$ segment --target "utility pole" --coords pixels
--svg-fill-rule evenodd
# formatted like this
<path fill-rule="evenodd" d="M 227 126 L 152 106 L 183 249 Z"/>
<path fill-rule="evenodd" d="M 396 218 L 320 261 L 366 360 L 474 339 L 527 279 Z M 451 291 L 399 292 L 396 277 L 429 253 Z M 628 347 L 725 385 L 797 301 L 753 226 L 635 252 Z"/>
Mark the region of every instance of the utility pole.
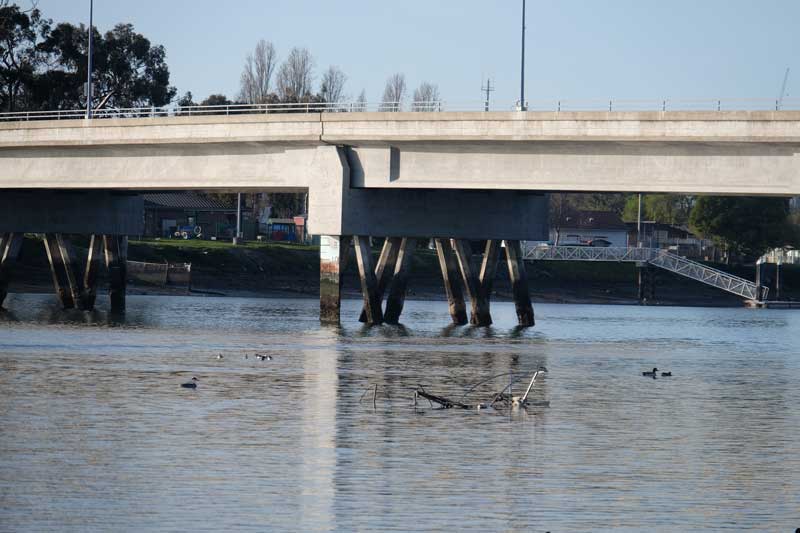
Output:
<path fill-rule="evenodd" d="M 233 244 L 235 245 L 239 244 L 239 241 L 241 237 L 241 208 L 242 194 L 237 192 L 237 205 L 236 228 L 236 235 L 234 239 Z"/>
<path fill-rule="evenodd" d="M 526 11 L 526 0 L 522 0 L 522 17 L 521 40 L 521 67 L 520 90 L 520 100 L 519 107 L 521 111 L 526 111 L 525 100 L 525 53 Z"/>
<path fill-rule="evenodd" d="M 90 13 L 88 33 L 88 50 L 87 57 L 88 61 L 87 68 L 87 79 L 86 102 L 86 119 L 92 119 L 93 94 L 92 81 L 93 59 L 93 0 L 90 0 Z"/>
<path fill-rule="evenodd" d="M 496 89 L 491 86 L 491 82 L 490 78 L 487 78 L 487 82 L 485 88 L 483 85 L 481 88 L 482 91 L 485 92 L 485 111 L 488 112 L 490 103 L 490 93 Z"/>
<path fill-rule="evenodd" d="M 642 245 L 641 233 L 642 227 L 642 195 L 640 192 L 638 195 L 638 205 L 637 228 L 637 247 L 641 247 Z"/>

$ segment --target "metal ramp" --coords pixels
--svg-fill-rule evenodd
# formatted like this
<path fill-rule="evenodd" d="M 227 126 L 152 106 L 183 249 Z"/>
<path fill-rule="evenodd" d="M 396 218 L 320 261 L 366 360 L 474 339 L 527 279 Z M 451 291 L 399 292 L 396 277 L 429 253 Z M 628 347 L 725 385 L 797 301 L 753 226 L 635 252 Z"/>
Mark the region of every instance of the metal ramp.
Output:
<path fill-rule="evenodd" d="M 756 301 L 766 301 L 769 288 L 761 287 L 750 281 L 671 253 L 665 250 L 648 248 L 570 246 L 538 246 L 528 250 L 525 255 L 525 259 L 536 260 L 627 262 L 647 263 L 660 268 L 726 291 L 746 299 Z"/>

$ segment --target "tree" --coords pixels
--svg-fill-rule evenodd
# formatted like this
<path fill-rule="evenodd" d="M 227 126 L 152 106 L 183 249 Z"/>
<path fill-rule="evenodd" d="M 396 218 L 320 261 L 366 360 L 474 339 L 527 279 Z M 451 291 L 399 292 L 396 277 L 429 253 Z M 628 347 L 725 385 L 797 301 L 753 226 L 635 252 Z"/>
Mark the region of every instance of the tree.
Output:
<path fill-rule="evenodd" d="M 314 62 L 313 58 L 307 49 L 294 47 L 290 52 L 289 55 L 279 69 L 277 77 L 277 94 L 281 101 L 286 103 L 303 101 L 303 99 L 308 99 L 312 92 L 313 74 L 313 70 Z"/>
<path fill-rule="evenodd" d="M 558 246 L 560 242 L 561 232 L 561 228 L 568 215 L 575 211 L 574 199 L 576 195 L 571 195 L 567 193 L 560 192 L 549 194 L 549 211 L 550 227 L 554 230 L 555 234 L 554 244 Z"/>
<path fill-rule="evenodd" d="M 726 247 L 736 257 L 756 258 L 771 248 L 787 245 L 797 245 L 797 232 L 789 220 L 789 200 L 781 198 L 746 197 L 701 197 L 696 200 L 690 216 L 690 224 L 694 231 Z"/>
<path fill-rule="evenodd" d="M 200 103 L 201 106 L 224 106 L 231 105 L 235 103 L 228 99 L 225 95 L 221 94 L 212 94 Z"/>
<path fill-rule="evenodd" d="M 341 103 L 343 99 L 344 87 L 347 77 L 337 66 L 330 66 L 323 75 L 320 86 L 320 95 L 323 101 L 329 103 Z"/>
<path fill-rule="evenodd" d="M 131 24 L 119 24 L 101 37 L 95 30 L 95 40 L 93 82 L 98 96 L 111 95 L 107 103 L 109 107 L 130 107 L 163 106 L 171 102 L 178 90 L 169 85 L 169 70 L 166 64 L 166 53 L 163 46 L 151 44 L 149 40 L 135 31 Z M 52 107 L 55 96 L 59 107 L 82 107 L 84 103 L 83 90 L 86 74 L 88 33 L 86 27 L 62 23 L 52 29 L 40 47 L 48 56 L 48 63 L 52 68 L 43 73 L 36 82 L 39 92 L 38 107 Z"/>
<path fill-rule="evenodd" d="M 435 111 L 439 108 L 440 100 L 438 86 L 424 81 L 414 92 L 413 99 L 413 111 Z"/>
<path fill-rule="evenodd" d="M 44 56 L 39 48 L 40 42 L 49 32 L 51 21 L 42 18 L 40 10 L 34 6 L 26 12 L 15 4 L 10 5 L 4 0 L 0 5 L 0 109 L 10 111 L 29 109 L 30 105 L 29 101 L 32 93 L 37 70 L 44 62 Z"/>
<path fill-rule="evenodd" d="M 400 73 L 396 73 L 387 79 L 382 99 L 381 108 L 382 111 L 400 111 L 402 104 L 402 100 L 404 99 L 406 90 L 406 83 L 404 74 Z"/>
<path fill-rule="evenodd" d="M 191 91 L 187 91 L 183 96 L 178 99 L 177 105 L 181 107 L 188 107 L 197 105 L 193 99 L 193 95 Z"/>
<path fill-rule="evenodd" d="M 247 56 L 240 80 L 240 100 L 247 103 L 260 104 L 267 103 L 270 94 L 272 77 L 277 63 L 277 54 L 273 44 L 262 39 L 257 44 L 253 53 Z"/>
<path fill-rule="evenodd" d="M 363 112 L 367 111 L 368 103 L 365 90 L 362 89 L 356 101 L 355 110 Z"/>

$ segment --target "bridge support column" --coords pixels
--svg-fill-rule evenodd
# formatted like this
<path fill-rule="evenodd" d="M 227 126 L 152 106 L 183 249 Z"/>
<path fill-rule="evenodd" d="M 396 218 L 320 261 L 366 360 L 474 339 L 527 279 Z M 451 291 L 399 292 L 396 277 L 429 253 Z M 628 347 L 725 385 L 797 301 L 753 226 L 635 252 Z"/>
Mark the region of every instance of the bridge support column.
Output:
<path fill-rule="evenodd" d="M 514 301 L 519 325 L 523 327 L 531 327 L 535 325 L 533 306 L 530 299 L 527 277 L 520 242 L 516 240 L 505 241 L 506 256 Z"/>
<path fill-rule="evenodd" d="M 85 310 L 93 310 L 96 302 L 97 276 L 100 266 L 100 262 L 102 251 L 102 240 L 100 236 L 96 235 L 91 235 L 83 281 L 83 290 L 81 296 L 81 308 Z"/>
<path fill-rule="evenodd" d="M 111 308 L 111 312 L 121 313 L 125 311 L 126 301 L 127 269 L 127 255 L 128 241 L 127 236 L 122 236 L 104 235 L 103 238 L 105 250 L 105 261 L 108 272 L 109 280 L 109 293 Z"/>
<path fill-rule="evenodd" d="M 24 234 L 20 233 L 6 233 L 0 235 L 0 306 L 1 308 L 8 293 L 8 288 L 12 274 L 18 260 L 24 238 Z"/>
<path fill-rule="evenodd" d="M 389 293 L 387 299 L 386 311 L 384 317 L 385 322 L 389 324 L 398 324 L 404 304 L 413 255 L 416 248 L 417 240 L 412 238 L 403 238 L 400 245 L 394 273 L 389 288 Z"/>
<path fill-rule="evenodd" d="M 492 324 L 489 302 L 493 279 L 495 274 L 498 257 L 499 241 L 495 240 L 487 240 L 486 246 L 479 274 L 475 271 L 472 261 L 472 251 L 469 241 L 459 239 L 452 241 L 466 290 L 470 298 L 471 308 L 470 324 L 477 326 L 488 326 Z"/>
<path fill-rule="evenodd" d="M 356 253 L 356 257 L 364 303 L 364 308 L 366 315 L 366 323 L 372 325 L 378 325 L 383 323 L 382 300 L 377 291 L 377 280 L 375 274 L 369 242 L 369 237 L 356 235 L 354 238 L 354 245 Z"/>
<path fill-rule="evenodd" d="M 458 263 L 451 244 L 449 240 L 435 239 L 435 245 L 443 278 L 445 290 L 447 296 L 451 318 L 454 324 L 459 325 L 466 325 L 468 321 L 462 288 L 458 278 Z"/>
<path fill-rule="evenodd" d="M 378 299 L 382 301 L 384 293 L 389 283 L 394 271 L 399 251 L 402 243 L 402 238 L 385 238 L 382 250 L 375 268 L 375 275 L 377 282 L 376 290 L 378 295 Z M 358 321 L 363 322 L 367 322 L 367 310 L 363 307 Z"/>
<path fill-rule="evenodd" d="M 75 269 L 74 254 L 71 244 L 67 238 L 60 234 L 46 233 L 43 237 L 43 241 L 50 266 L 55 292 L 63 309 L 72 309 L 78 305 L 81 289 L 78 285 L 75 275 Z"/>
<path fill-rule="evenodd" d="M 347 265 L 352 239 L 344 236 L 322 236 L 320 243 L 320 321 L 325 324 L 338 324 L 340 321 L 342 277 Z"/>

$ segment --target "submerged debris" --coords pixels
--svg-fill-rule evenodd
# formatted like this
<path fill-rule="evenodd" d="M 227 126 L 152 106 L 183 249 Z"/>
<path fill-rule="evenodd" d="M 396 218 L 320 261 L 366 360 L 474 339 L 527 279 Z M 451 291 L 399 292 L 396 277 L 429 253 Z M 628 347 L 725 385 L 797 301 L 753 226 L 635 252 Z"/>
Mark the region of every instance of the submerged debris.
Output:
<path fill-rule="evenodd" d="M 422 385 L 418 385 L 414 391 L 414 404 L 416 408 L 418 396 L 427 400 L 432 404 L 436 404 L 443 409 L 473 409 L 477 410 L 489 408 L 498 408 L 515 409 L 533 407 L 549 407 L 550 401 L 542 401 L 534 402 L 529 399 L 530 394 L 538 377 L 547 372 L 546 367 L 540 366 L 533 374 L 526 390 L 522 396 L 513 396 L 512 391 L 513 384 L 524 374 L 517 372 L 506 373 L 493 376 L 470 387 L 458 401 L 429 393 Z M 472 404 L 464 402 L 464 398 L 479 386 L 503 377 L 511 377 L 510 383 L 501 391 L 493 395 L 491 401 Z"/>

